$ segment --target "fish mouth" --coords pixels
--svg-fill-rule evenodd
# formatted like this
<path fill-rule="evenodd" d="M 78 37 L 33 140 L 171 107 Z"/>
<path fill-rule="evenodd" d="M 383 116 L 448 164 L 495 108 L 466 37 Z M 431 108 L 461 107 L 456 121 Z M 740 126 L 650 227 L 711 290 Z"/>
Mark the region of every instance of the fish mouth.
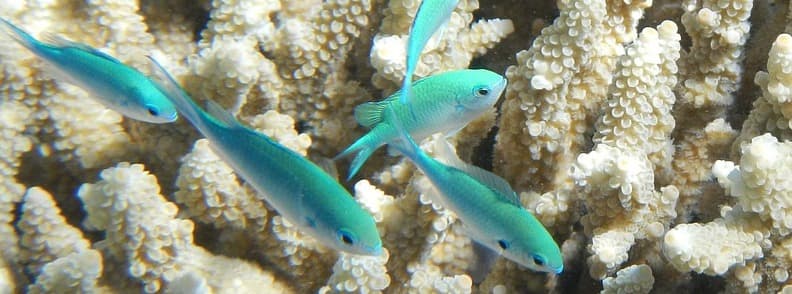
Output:
<path fill-rule="evenodd" d="M 502 78 L 501 81 L 495 86 L 501 90 L 501 93 L 504 90 L 508 83 L 508 80 L 506 78 Z"/>
<path fill-rule="evenodd" d="M 383 247 L 381 246 L 376 246 L 372 247 L 368 247 L 367 249 L 371 254 L 372 255 L 377 256 L 381 256 L 384 252 Z"/>
<path fill-rule="evenodd" d="M 178 114 L 179 113 L 175 112 L 173 113 L 167 118 L 167 122 L 172 122 L 177 120 L 178 118 Z"/>

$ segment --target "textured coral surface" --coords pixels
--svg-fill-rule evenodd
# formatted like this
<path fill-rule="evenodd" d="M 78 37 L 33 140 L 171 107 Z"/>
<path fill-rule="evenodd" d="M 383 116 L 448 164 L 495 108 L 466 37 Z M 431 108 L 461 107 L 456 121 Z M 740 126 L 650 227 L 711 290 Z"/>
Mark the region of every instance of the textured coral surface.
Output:
<path fill-rule="evenodd" d="M 565 270 L 561 275 L 537 274 L 501 257 L 482 281 L 474 282 L 469 270 L 477 256 L 456 215 L 431 202 L 434 190 L 429 181 L 410 164 L 383 151 L 375 153 L 356 178 L 344 183 L 361 205 L 374 216 L 387 252 L 379 257 L 366 257 L 337 253 L 300 232 L 269 207 L 212 149 L 185 120 L 157 126 L 130 120 L 108 109 L 58 76 L 47 65 L 3 34 L 0 38 L 0 293 L 129 293 L 152 292 L 175 293 L 522 293 L 775 292 L 792 289 L 792 179 L 792 39 L 792 9 L 788 0 L 559 0 L 555 1 L 461 0 L 446 26 L 426 46 L 414 78 L 467 67 L 491 69 L 509 78 L 502 103 L 453 138 L 460 156 L 505 178 L 520 195 L 523 205 L 547 226 L 564 253 Z M 354 123 L 353 106 L 392 94 L 404 77 L 404 51 L 408 29 L 421 0 L 90 0 L 0 1 L 0 15 L 38 37 L 54 34 L 93 46 L 148 74 L 147 54 L 159 60 L 197 101 L 215 100 L 244 123 L 316 162 L 326 162 L 367 130 Z M 335 162 L 343 175 L 348 161 Z M 433 144 L 423 143 L 430 155 Z"/>

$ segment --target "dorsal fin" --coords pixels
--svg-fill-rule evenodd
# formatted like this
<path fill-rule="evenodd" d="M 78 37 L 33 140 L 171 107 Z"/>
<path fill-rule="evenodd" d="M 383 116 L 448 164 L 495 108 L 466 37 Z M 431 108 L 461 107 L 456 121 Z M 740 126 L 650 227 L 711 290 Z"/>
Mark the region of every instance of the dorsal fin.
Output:
<path fill-rule="evenodd" d="M 518 206 L 521 206 L 518 195 L 514 191 L 506 180 L 490 172 L 476 166 L 464 162 L 457 156 L 450 143 L 443 138 L 438 138 L 435 144 L 438 158 L 445 162 L 445 163 L 466 173 L 483 184 L 498 192 L 498 195 L 505 201 Z"/>
<path fill-rule="evenodd" d="M 73 48 L 81 50 L 87 52 L 115 63 L 122 63 L 114 57 L 95 48 L 85 44 L 69 40 L 58 35 L 51 33 L 43 33 L 42 40 L 52 45 L 64 48 Z"/>
<path fill-rule="evenodd" d="M 382 100 L 378 101 L 364 103 L 357 106 L 354 111 L 354 116 L 357 122 L 361 125 L 368 128 L 372 128 L 377 124 L 383 121 L 384 110 L 391 102 L 399 100 L 401 95 L 401 90 L 400 90 Z M 412 83 L 412 88 L 414 88 L 422 83 L 426 78 L 421 79 Z"/>
<path fill-rule="evenodd" d="M 215 119 L 224 124 L 230 128 L 237 127 L 241 127 L 241 125 L 231 113 L 227 111 L 221 106 L 215 102 L 211 100 L 207 100 L 207 113 L 211 115 Z"/>

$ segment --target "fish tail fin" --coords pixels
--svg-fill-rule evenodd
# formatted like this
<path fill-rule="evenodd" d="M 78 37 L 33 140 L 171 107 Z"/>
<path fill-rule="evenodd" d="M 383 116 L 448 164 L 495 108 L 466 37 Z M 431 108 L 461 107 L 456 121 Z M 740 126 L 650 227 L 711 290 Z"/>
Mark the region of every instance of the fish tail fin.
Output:
<path fill-rule="evenodd" d="M 373 153 L 376 149 L 365 146 L 364 145 L 357 153 L 353 160 L 350 164 L 350 169 L 346 180 L 348 181 L 358 173 L 362 166 Z"/>
<path fill-rule="evenodd" d="M 402 122 L 395 112 L 394 107 L 388 107 L 386 111 L 390 111 L 390 117 L 393 119 L 389 122 L 396 130 L 399 135 L 399 139 L 395 140 L 389 145 L 399 152 L 415 161 L 419 155 L 424 154 L 418 145 L 407 131 L 404 126 Z"/>
<path fill-rule="evenodd" d="M 401 92 L 400 97 L 400 101 L 402 104 L 406 104 L 410 103 L 410 99 L 412 94 L 411 85 L 411 80 L 412 80 L 411 76 L 408 76 L 406 74 L 403 80 Z"/>
<path fill-rule="evenodd" d="M 407 105 L 410 113 L 413 119 L 417 120 L 412 101 L 412 89 L 411 76 L 405 76 L 403 83 L 401 92 L 400 97 L 400 102 Z"/>
<path fill-rule="evenodd" d="M 0 17 L 0 30 L 5 31 L 9 36 L 22 45 L 28 49 L 34 52 L 38 52 L 38 49 L 41 47 L 42 43 L 23 30 L 4 18 Z"/>
<path fill-rule="evenodd" d="M 372 146 L 371 139 L 372 133 L 370 133 L 365 135 L 356 141 L 332 159 L 337 160 L 346 157 L 354 153 L 357 153 L 353 160 L 350 164 L 350 168 L 346 180 L 350 180 L 360 169 L 367 159 L 371 156 L 378 146 Z"/>
<path fill-rule="evenodd" d="M 147 56 L 154 66 L 154 69 L 159 78 L 152 79 L 169 100 L 172 102 L 179 113 L 201 131 L 205 130 L 204 122 L 207 115 L 205 111 L 201 109 L 158 61 L 151 56 Z"/>

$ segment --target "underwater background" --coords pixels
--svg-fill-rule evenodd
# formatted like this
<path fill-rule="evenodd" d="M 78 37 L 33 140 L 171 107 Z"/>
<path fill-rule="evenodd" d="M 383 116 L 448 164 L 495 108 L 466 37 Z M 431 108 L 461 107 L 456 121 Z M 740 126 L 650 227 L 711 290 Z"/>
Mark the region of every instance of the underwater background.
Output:
<path fill-rule="evenodd" d="M 326 293 L 345 292 L 424 293 L 545 293 L 791 292 L 792 237 L 792 130 L 792 43 L 789 1 L 705 0 L 664 1 L 638 0 L 480 1 L 461 0 L 448 23 L 423 52 L 415 78 L 463 68 L 484 68 L 506 75 L 509 84 L 497 107 L 466 127 L 453 140 L 461 158 L 503 176 L 520 195 L 522 204 L 546 226 L 560 246 L 566 263 L 560 275 L 533 272 L 501 257 L 479 285 L 466 273 L 474 258 L 471 244 L 453 213 L 431 203 L 433 186 L 413 165 L 382 150 L 374 154 L 355 178 L 343 183 L 375 218 L 387 254 L 376 258 L 337 253 L 297 231 L 258 197 L 184 120 L 160 126 L 126 119 L 96 102 L 83 91 L 56 78 L 39 59 L 5 36 L 0 36 L 0 244 L 0 293 L 141 293 Z M 335 155 L 368 131 L 355 123 L 354 106 L 388 96 L 398 89 L 403 78 L 406 35 L 421 0 L 217 0 L 213 1 L 33 0 L 0 2 L 0 15 L 36 36 L 57 35 L 93 46 L 144 72 L 151 72 L 147 54 L 159 60 L 197 101 L 213 100 L 231 111 L 243 123 L 317 162 Z M 348 161 L 338 161 L 339 174 L 345 174 Z M 434 137 L 423 143 L 433 153 Z"/>

